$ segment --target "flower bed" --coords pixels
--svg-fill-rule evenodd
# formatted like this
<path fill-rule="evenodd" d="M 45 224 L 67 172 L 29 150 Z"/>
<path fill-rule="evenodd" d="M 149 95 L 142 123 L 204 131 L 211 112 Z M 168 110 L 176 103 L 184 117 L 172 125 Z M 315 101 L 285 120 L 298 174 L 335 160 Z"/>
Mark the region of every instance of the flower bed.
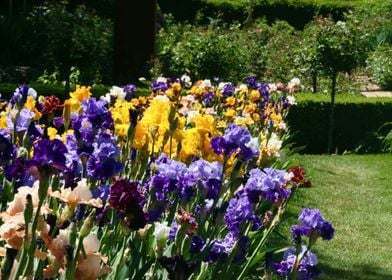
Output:
<path fill-rule="evenodd" d="M 230 83 L 221 83 L 215 87 L 208 79 L 191 84 L 189 77 L 184 76 L 180 79 L 160 78 L 153 82 L 151 95 L 147 97 L 135 97 L 135 86 L 113 87 L 107 95 L 98 99 L 92 98 L 89 87 L 78 87 L 63 104 L 56 96 L 38 97 L 34 89 L 24 86 L 18 87 L 10 101 L 0 102 L 0 180 L 2 184 L 0 237 L 3 246 L 0 252 L 4 257 L 1 277 L 15 279 L 21 276 L 73 279 L 95 279 L 99 277 L 113 279 L 196 279 L 225 278 L 242 279 L 252 275 L 269 276 L 273 273 L 285 277 L 312 279 L 318 274 L 316 256 L 309 251 L 319 237 L 327 241 L 333 237 L 334 229 L 321 215 L 317 209 L 304 209 L 299 217 L 301 224 L 292 227 L 293 248 L 270 248 L 268 244 L 271 235 L 280 222 L 286 206 L 298 187 L 310 185 L 300 167 L 287 168 L 288 164 L 283 143 L 286 132 L 285 117 L 290 106 L 295 104 L 294 92 L 298 86 L 298 80 L 294 79 L 286 86 L 279 84 L 264 84 L 251 77 L 238 87 Z M 284 250 L 283 261 L 276 261 Z"/>

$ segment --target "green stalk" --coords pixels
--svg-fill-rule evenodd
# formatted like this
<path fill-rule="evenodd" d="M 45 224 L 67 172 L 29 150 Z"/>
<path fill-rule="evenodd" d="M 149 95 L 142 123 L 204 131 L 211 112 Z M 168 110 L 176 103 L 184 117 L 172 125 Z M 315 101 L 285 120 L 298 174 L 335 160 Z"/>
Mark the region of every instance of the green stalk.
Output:
<path fill-rule="evenodd" d="M 256 256 L 258 252 L 266 242 L 267 238 L 272 232 L 276 225 L 277 225 L 276 220 L 279 216 L 277 213 L 276 215 L 270 226 L 265 232 L 263 236 L 258 245 L 244 267 L 243 268 L 238 278 L 239 279 L 243 279 L 249 267 L 253 260 Z"/>
<path fill-rule="evenodd" d="M 172 150 L 172 144 L 173 132 L 170 132 L 169 141 L 169 157 L 171 160 Z"/>
<path fill-rule="evenodd" d="M 119 271 L 119 267 L 121 262 L 124 255 L 125 250 L 128 238 L 129 238 L 129 235 L 127 235 L 124 239 L 122 243 L 122 245 L 121 252 L 119 256 L 118 263 L 117 260 L 115 265 L 114 263 L 114 277 L 112 279 L 116 280 L 118 276 Z"/>
<path fill-rule="evenodd" d="M 18 266 L 15 274 L 13 279 L 15 280 L 19 280 L 19 275 L 20 275 L 22 271 L 25 266 L 26 259 L 27 255 L 26 254 L 27 250 L 26 248 L 22 248 L 21 254 L 20 254 Z"/>
<path fill-rule="evenodd" d="M 39 200 L 37 209 L 34 218 L 32 226 L 31 241 L 28 252 L 28 260 L 24 270 L 23 275 L 26 276 L 31 275 L 30 271 L 31 272 L 33 268 L 34 260 L 34 255 L 37 244 L 35 238 L 36 240 L 36 232 L 41 209 L 45 199 L 46 199 L 48 187 L 49 187 L 49 173 L 45 173 L 48 171 L 43 169 L 44 170 L 40 170 L 41 176 L 41 178 L 38 192 Z M 19 275 L 15 274 L 15 279 L 18 279 Z"/>
<path fill-rule="evenodd" d="M 35 251 L 37 245 L 35 240 L 36 238 L 36 230 L 40 213 L 40 210 L 43 204 L 44 200 L 45 199 L 40 199 L 39 202 L 36 213 L 35 214 L 32 226 L 31 241 L 29 248 L 24 249 L 24 252 L 26 249 L 27 253 L 26 257 L 23 256 L 23 258 L 18 265 L 17 273 L 15 275 L 14 280 L 18 280 L 21 272 L 23 268 L 24 269 L 23 274 L 24 276 L 28 276 L 30 271 L 32 271 Z M 23 251 L 22 254 L 24 253 Z"/>
<path fill-rule="evenodd" d="M 287 200 L 283 202 L 281 206 L 279 208 L 277 213 L 272 221 L 270 226 L 266 231 L 263 237 L 260 241 L 258 245 L 242 270 L 240 275 L 238 279 L 243 279 L 241 278 L 245 276 L 245 274 L 253 260 L 256 257 L 257 253 L 265 243 L 267 239 L 267 237 L 271 234 L 273 230 L 278 224 L 278 222 L 285 209 L 286 206 L 293 196 L 295 192 L 296 188 L 292 188 L 292 190 L 291 194 Z"/>

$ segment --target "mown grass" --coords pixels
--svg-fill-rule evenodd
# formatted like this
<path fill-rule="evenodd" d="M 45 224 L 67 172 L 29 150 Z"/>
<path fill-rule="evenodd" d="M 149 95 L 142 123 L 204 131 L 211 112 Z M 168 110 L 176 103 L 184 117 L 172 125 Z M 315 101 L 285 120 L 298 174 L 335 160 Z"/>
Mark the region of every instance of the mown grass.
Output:
<path fill-rule="evenodd" d="M 392 154 L 380 154 L 376 155 L 351 155 L 337 156 L 315 155 L 299 155 L 294 159 L 304 167 L 309 177 L 313 183 L 313 187 L 309 189 L 300 189 L 293 200 L 287 214 L 299 213 L 302 207 L 314 207 L 319 208 L 326 219 L 332 222 L 336 230 L 335 238 L 329 242 L 319 240 L 314 248 L 319 258 L 320 267 L 324 274 L 319 279 L 374 279 L 381 280 L 392 279 L 392 253 L 391 249 L 392 241 Z M 289 224 L 296 224 L 296 218 L 289 218 Z"/>

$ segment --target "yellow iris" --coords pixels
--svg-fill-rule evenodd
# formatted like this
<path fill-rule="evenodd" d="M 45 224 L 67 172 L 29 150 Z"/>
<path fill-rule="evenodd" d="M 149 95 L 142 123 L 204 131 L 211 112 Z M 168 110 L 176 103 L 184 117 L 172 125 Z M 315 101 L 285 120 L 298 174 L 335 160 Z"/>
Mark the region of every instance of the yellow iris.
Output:
<path fill-rule="evenodd" d="M 52 127 L 50 127 L 47 129 L 47 133 L 48 135 L 50 140 L 54 140 L 56 137 L 57 133 L 57 129 Z"/>
<path fill-rule="evenodd" d="M 154 99 L 146 110 L 142 119 L 138 123 L 135 130 L 135 135 L 133 141 L 133 146 L 138 149 L 143 148 L 147 143 L 149 146 L 149 152 L 159 152 L 166 142 L 167 134 L 169 130 L 170 126 L 169 119 L 170 103 L 159 99 Z M 154 151 L 151 150 L 154 145 Z"/>
<path fill-rule="evenodd" d="M 236 110 L 232 109 L 228 109 L 227 111 L 223 113 L 226 118 L 230 121 L 231 120 L 235 117 L 237 113 Z"/>
<path fill-rule="evenodd" d="M 75 91 L 70 93 L 70 97 L 79 101 L 80 103 L 86 99 L 91 97 L 91 88 L 89 85 L 88 87 L 84 86 L 76 85 L 76 87 Z"/>
<path fill-rule="evenodd" d="M 250 96 L 249 98 L 251 102 L 254 102 L 260 99 L 260 92 L 257 90 L 253 90 L 250 92 Z"/>
<path fill-rule="evenodd" d="M 0 129 L 6 128 L 8 127 L 7 124 L 7 113 L 5 112 L 1 112 L 0 115 Z"/>
<path fill-rule="evenodd" d="M 234 106 L 236 103 L 236 98 L 234 97 L 228 97 L 226 100 L 226 106 Z"/>
<path fill-rule="evenodd" d="M 36 103 L 35 99 L 31 96 L 27 96 L 27 99 L 25 105 L 24 103 L 24 108 L 25 108 L 31 111 L 35 114 L 34 116 L 34 120 L 36 120 L 40 119 L 42 115 L 37 109 L 35 105 L 36 105 Z"/>

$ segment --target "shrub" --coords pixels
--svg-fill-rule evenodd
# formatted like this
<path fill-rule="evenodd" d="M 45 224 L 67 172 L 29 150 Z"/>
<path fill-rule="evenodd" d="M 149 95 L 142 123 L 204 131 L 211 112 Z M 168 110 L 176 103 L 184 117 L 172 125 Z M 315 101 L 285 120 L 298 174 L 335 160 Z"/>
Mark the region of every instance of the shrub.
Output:
<path fill-rule="evenodd" d="M 335 114 L 334 118 L 335 128 L 332 151 L 342 153 L 346 151 L 367 152 L 379 152 L 381 149 L 381 143 L 377 133 L 381 126 L 392 119 L 392 100 L 387 98 L 371 98 L 337 95 L 335 106 Z M 292 108 L 287 118 L 291 132 L 294 133 L 292 140 L 297 147 L 304 147 L 302 152 L 314 154 L 326 153 L 328 129 L 329 103 L 329 96 L 325 95 L 302 94 L 297 96 L 298 105 Z"/>
<path fill-rule="evenodd" d="M 268 37 L 264 46 L 258 47 L 261 51 L 260 54 L 265 62 L 265 69 L 262 76 L 265 79 L 269 78 L 278 81 L 283 81 L 285 82 L 292 77 L 300 75 L 298 60 L 295 59 L 297 55 L 295 47 L 298 44 L 300 36 L 299 32 L 294 29 L 291 25 L 284 21 L 277 21 L 267 29 Z"/>
<path fill-rule="evenodd" d="M 169 25 L 167 29 L 162 29 L 159 34 L 158 58 L 161 65 L 160 73 L 155 74 L 163 74 L 171 76 L 178 76 L 189 72 L 194 79 L 200 79 L 204 77 L 211 79 L 215 77 L 225 80 L 231 80 L 238 81 L 250 74 L 250 53 L 240 44 L 239 35 L 239 31 L 236 26 L 226 31 L 213 24 L 207 27 L 206 29 L 189 25 L 177 24 L 179 25 Z"/>
<path fill-rule="evenodd" d="M 275 20 L 283 20 L 288 22 L 295 27 L 301 29 L 317 15 L 332 15 L 335 19 L 343 19 L 343 13 L 352 8 L 357 6 L 357 2 L 347 1 L 334 1 L 320 0 L 314 1 L 302 0 L 298 1 L 292 0 L 253 0 L 253 18 L 264 17 L 272 24 Z M 190 0 L 186 1 L 180 0 L 160 0 L 160 6 L 165 13 L 172 13 L 176 19 L 181 20 L 193 21 L 196 19 L 198 10 L 202 12 L 208 17 L 215 17 L 219 14 L 226 22 L 244 22 L 248 19 L 249 4 L 249 0 Z"/>
<path fill-rule="evenodd" d="M 387 89 L 392 89 L 392 47 L 384 46 L 380 46 L 373 52 L 372 52 L 367 61 L 367 69 L 371 74 L 374 79 L 382 88 Z"/>
<path fill-rule="evenodd" d="M 80 81 L 84 83 L 94 83 L 103 79 L 107 81 L 110 74 L 111 62 L 111 52 L 112 24 L 110 20 L 98 17 L 93 11 L 83 6 L 70 7 L 67 0 L 51 3 L 48 2 L 42 5 L 34 7 L 24 20 L 27 24 L 20 34 L 23 34 L 22 49 L 21 53 L 25 56 L 24 63 L 32 67 L 42 74 L 46 68 L 51 73 L 57 69 L 60 74 L 60 81 L 69 79 L 70 72 L 72 66 L 77 67 L 80 71 Z"/>

